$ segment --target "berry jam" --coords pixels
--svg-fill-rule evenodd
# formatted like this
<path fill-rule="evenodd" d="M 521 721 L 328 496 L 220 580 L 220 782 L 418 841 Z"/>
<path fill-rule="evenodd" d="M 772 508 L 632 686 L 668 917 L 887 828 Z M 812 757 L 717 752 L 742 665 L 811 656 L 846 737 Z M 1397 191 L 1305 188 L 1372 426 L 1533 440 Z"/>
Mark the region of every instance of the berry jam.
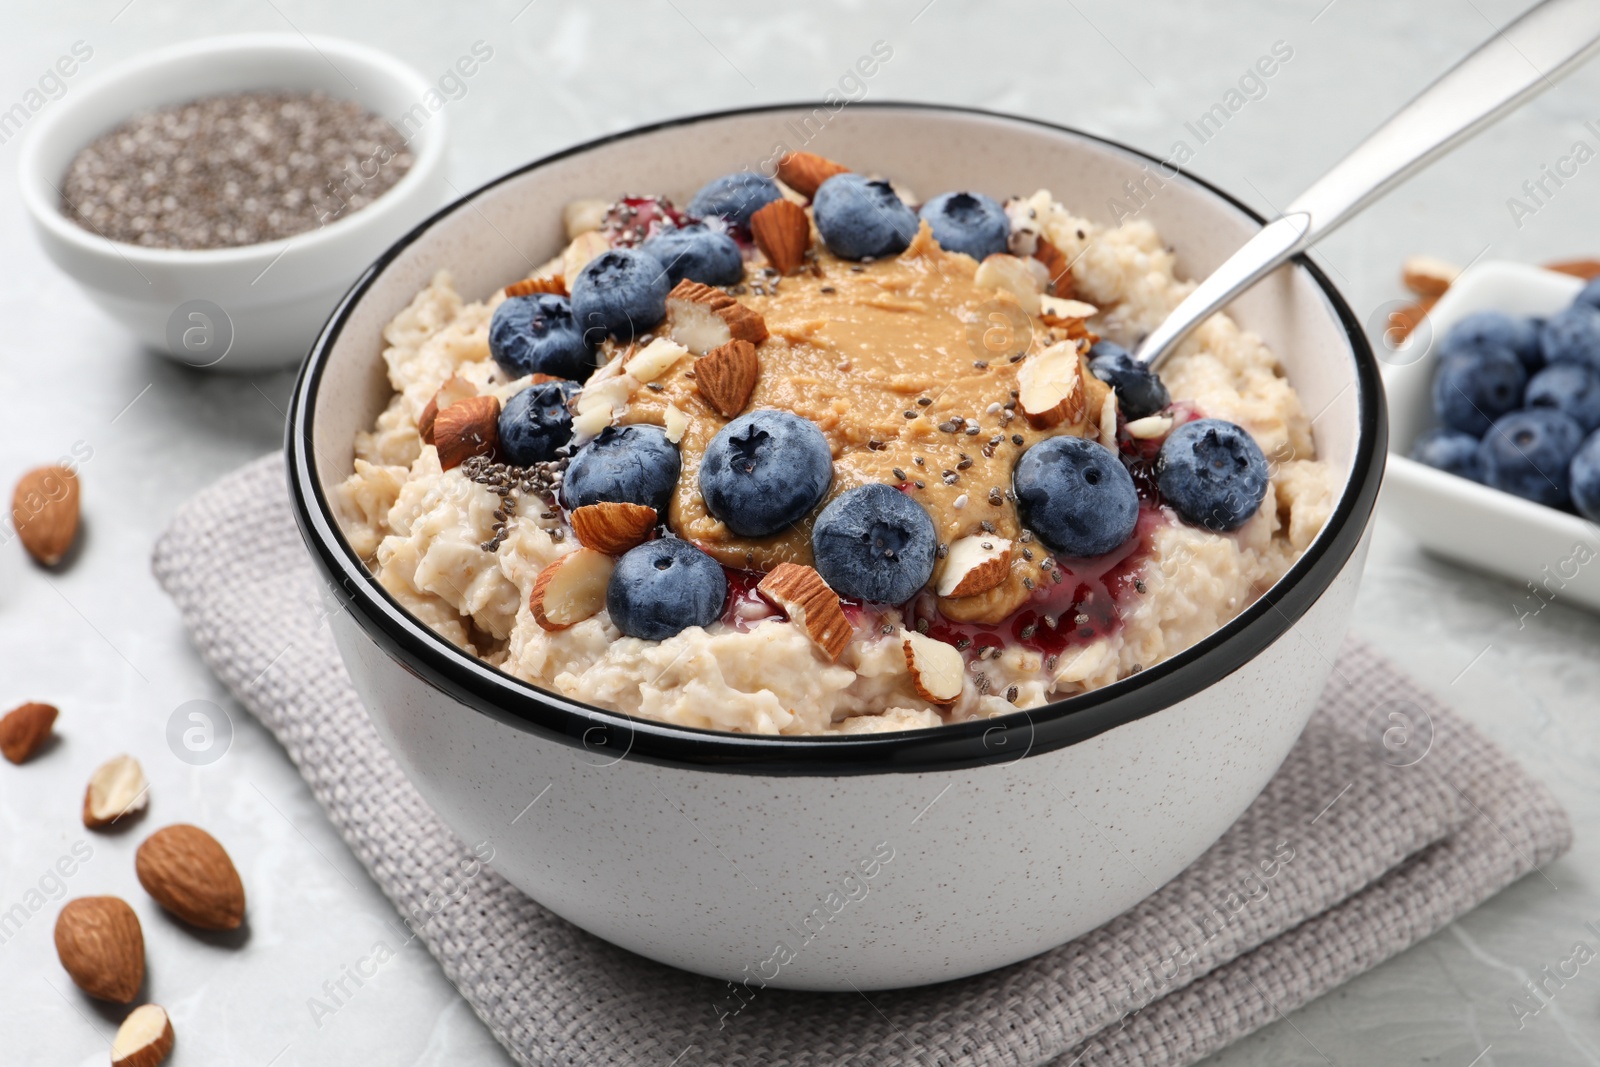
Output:
<path fill-rule="evenodd" d="M 616 201 L 608 208 L 600 230 L 613 247 L 633 247 L 663 230 L 684 225 L 690 219 L 663 196 L 629 196 Z"/>

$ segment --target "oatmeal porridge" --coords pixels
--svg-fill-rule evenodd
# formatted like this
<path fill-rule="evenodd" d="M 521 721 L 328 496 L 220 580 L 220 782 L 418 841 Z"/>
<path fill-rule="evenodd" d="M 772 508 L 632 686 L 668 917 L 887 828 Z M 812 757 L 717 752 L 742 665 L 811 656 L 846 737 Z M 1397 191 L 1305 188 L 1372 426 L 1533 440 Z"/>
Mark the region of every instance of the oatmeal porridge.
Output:
<path fill-rule="evenodd" d="M 1155 376 L 1123 348 L 1147 332 L 1189 291 L 1155 229 L 1140 220 L 1107 229 L 1075 216 L 1046 190 L 1000 203 L 978 193 L 947 193 L 920 205 L 904 190 L 803 152 L 784 158 L 776 180 L 748 171 L 712 181 L 681 208 L 660 196 L 566 205 L 567 248 L 531 274 L 482 300 L 467 300 L 443 271 L 386 327 L 384 358 L 395 394 L 371 430 L 357 436 L 354 471 L 336 493 L 346 536 L 385 590 L 439 635 L 517 678 L 570 698 L 685 726 L 764 734 L 845 734 L 918 728 L 1012 712 L 1108 685 L 1185 650 L 1236 616 L 1292 566 L 1328 520 L 1340 483 L 1315 457 L 1308 417 L 1267 346 L 1221 313 L 1206 321 Z"/>

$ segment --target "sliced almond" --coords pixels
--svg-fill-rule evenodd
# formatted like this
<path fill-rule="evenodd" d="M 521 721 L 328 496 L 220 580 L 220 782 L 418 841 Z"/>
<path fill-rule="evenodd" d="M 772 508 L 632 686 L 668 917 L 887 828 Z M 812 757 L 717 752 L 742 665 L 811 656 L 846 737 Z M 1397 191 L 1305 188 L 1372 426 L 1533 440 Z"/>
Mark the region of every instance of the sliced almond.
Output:
<path fill-rule="evenodd" d="M 1031 315 L 1037 315 L 1040 310 L 1040 294 L 1043 287 L 1042 280 L 1018 257 L 1002 253 L 988 256 L 980 264 L 973 280 L 978 286 L 1003 290 L 1013 294 L 1024 311 Z"/>
<path fill-rule="evenodd" d="M 571 513 L 571 525 L 575 535 L 583 546 L 613 556 L 620 555 L 647 540 L 657 524 L 657 511 L 649 506 L 626 502 L 601 502 L 581 507 Z"/>
<path fill-rule="evenodd" d="M 743 411 L 759 378 L 760 364 L 755 346 L 747 341 L 733 340 L 709 352 L 695 362 L 695 381 L 698 392 L 721 416 L 731 419 Z"/>
<path fill-rule="evenodd" d="M 758 345 L 767 338 L 768 332 L 763 318 L 722 290 L 685 279 L 668 294 L 667 303 L 671 337 L 697 355 L 703 355 L 732 340 L 742 340 Z"/>
<path fill-rule="evenodd" d="M 549 277 L 524 279 L 506 286 L 504 290 L 505 296 L 509 298 L 544 293 L 565 296 L 569 295 L 564 276 L 559 273 Z"/>
<path fill-rule="evenodd" d="M 12 504 L 12 518 L 17 535 L 24 548 L 36 561 L 45 566 L 54 566 L 66 556 L 76 537 L 80 519 L 79 482 L 74 472 L 62 466 L 47 466 L 27 471 L 15 486 Z"/>
<path fill-rule="evenodd" d="M 419 434 L 424 443 L 433 444 L 434 426 L 439 409 L 476 395 L 477 389 L 473 383 L 458 376 L 452 376 L 440 386 L 418 417 L 417 426 Z"/>
<path fill-rule="evenodd" d="M 842 610 L 840 599 L 813 567 L 786 562 L 780 564 L 765 576 L 757 586 L 758 593 L 785 613 L 790 621 L 801 628 L 830 661 L 836 661 L 849 643 L 854 630 Z"/>
<path fill-rule="evenodd" d="M 158 1067 L 172 1051 L 175 1043 L 175 1035 L 167 1012 L 158 1005 L 146 1004 L 133 1010 L 123 1021 L 117 1031 L 111 1050 L 112 1067 Z"/>
<path fill-rule="evenodd" d="M 1098 307 L 1078 300 L 1061 298 L 1045 295 L 1040 295 L 1040 315 L 1048 322 L 1051 318 L 1063 322 L 1074 320 L 1085 320 L 1098 313 Z"/>
<path fill-rule="evenodd" d="M 1461 268 L 1444 260 L 1429 256 L 1416 255 L 1406 258 L 1402 268 L 1402 280 L 1405 287 L 1420 297 L 1438 298 L 1445 293 L 1461 272 Z"/>
<path fill-rule="evenodd" d="M 243 922 L 245 910 L 244 888 L 234 864 L 223 846 L 205 830 L 189 824 L 175 824 L 152 833 L 138 848 L 135 859 L 136 873 L 141 885 L 164 909 L 183 921 L 199 928 L 218 931 L 237 929 Z"/>
<path fill-rule="evenodd" d="M 922 698 L 932 703 L 948 704 L 960 697 L 964 686 L 964 661 L 960 653 L 952 646 L 911 630 L 901 630 L 902 648 L 914 688 Z"/>
<path fill-rule="evenodd" d="M 657 337 L 635 355 L 628 359 L 624 368 L 626 373 L 640 383 L 647 383 L 655 380 L 668 371 L 688 354 L 688 349 L 667 337 Z"/>
<path fill-rule="evenodd" d="M 1009 540 L 993 535 L 982 533 L 960 537 L 950 544 L 944 567 L 935 591 L 938 596 L 956 598 L 970 596 L 985 592 L 1003 583 L 1009 574 L 1011 545 Z"/>
<path fill-rule="evenodd" d="M 610 248 L 610 243 L 602 233 L 596 230 L 582 233 L 572 239 L 561 255 L 561 273 L 564 278 L 576 279 L 580 271 L 592 260 Z"/>
<path fill-rule="evenodd" d="M 1544 265 L 1544 269 L 1574 276 L 1588 281 L 1600 276 L 1600 260 L 1589 258 L 1578 259 L 1550 262 Z"/>
<path fill-rule="evenodd" d="M 567 203 L 562 210 L 563 223 L 566 235 L 569 241 L 583 234 L 600 229 L 604 223 L 606 215 L 610 207 L 610 202 L 599 199 L 578 199 Z"/>
<path fill-rule="evenodd" d="M 19 765 L 33 756 L 49 737 L 59 710 L 50 704 L 31 702 L 19 706 L 0 719 L 0 752 L 8 761 Z"/>
<path fill-rule="evenodd" d="M 803 151 L 787 153 L 780 158 L 777 167 L 777 178 L 804 197 L 811 198 L 823 182 L 837 174 L 848 172 L 849 168 L 819 155 Z"/>
<path fill-rule="evenodd" d="M 1124 427 L 1131 438 L 1147 440 L 1163 437 L 1172 429 L 1174 421 L 1171 417 L 1157 414 L 1129 421 Z"/>
<path fill-rule="evenodd" d="M 766 204 L 751 216 L 750 225 L 754 241 L 773 267 L 781 274 L 787 275 L 804 263 L 805 256 L 811 245 L 810 221 L 803 208 L 787 200 L 779 199 Z"/>
<path fill-rule="evenodd" d="M 669 403 L 664 414 L 664 427 L 668 440 L 674 444 L 678 444 L 682 439 L 691 422 L 690 417 L 684 412 L 673 404 Z"/>
<path fill-rule="evenodd" d="M 455 402 L 437 412 L 433 425 L 433 438 L 442 471 L 452 469 L 471 456 L 493 456 L 498 450 L 498 421 L 501 403 L 495 396 L 474 396 Z"/>
<path fill-rule="evenodd" d="M 133 909 L 121 899 L 112 895 L 72 899 L 61 909 L 54 930 L 54 940 L 59 960 L 75 984 L 88 995 L 126 1005 L 136 998 L 144 980 L 145 958 L 142 928 Z"/>
<path fill-rule="evenodd" d="M 82 821 L 88 829 L 101 829 L 109 827 L 123 819 L 138 816 L 148 805 L 148 783 L 141 765 L 131 755 L 119 755 L 101 765 L 92 775 L 86 790 L 83 804 Z"/>
<path fill-rule="evenodd" d="M 1075 281 L 1070 271 L 1070 262 L 1061 250 L 1041 234 L 1037 236 L 1033 258 L 1044 265 L 1049 279 L 1048 288 L 1053 295 L 1059 298 L 1069 299 L 1073 297 L 1075 292 Z"/>
<path fill-rule="evenodd" d="M 540 572 L 531 591 L 530 606 L 536 623 L 545 630 L 552 632 L 565 629 L 598 613 L 605 605 L 606 591 L 614 564 L 611 556 L 591 548 L 582 548 L 561 557 Z"/>
<path fill-rule="evenodd" d="M 1018 369 L 1018 401 L 1023 414 L 1035 429 L 1049 429 L 1065 422 L 1074 424 L 1084 416 L 1087 399 L 1081 380 L 1081 366 L 1076 343 L 1070 340 L 1060 342 L 1028 356 Z"/>

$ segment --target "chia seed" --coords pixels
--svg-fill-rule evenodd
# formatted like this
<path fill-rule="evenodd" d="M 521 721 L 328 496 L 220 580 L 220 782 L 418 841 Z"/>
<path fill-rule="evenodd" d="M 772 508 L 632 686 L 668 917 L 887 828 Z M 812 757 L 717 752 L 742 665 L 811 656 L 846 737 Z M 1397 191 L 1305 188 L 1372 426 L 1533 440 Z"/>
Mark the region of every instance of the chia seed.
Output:
<path fill-rule="evenodd" d="M 80 226 L 114 241 L 156 248 L 197 249 L 245 246 L 291 237 L 345 217 L 372 203 L 408 172 L 414 161 L 398 129 L 352 101 L 337 100 L 323 93 L 256 91 L 210 97 L 140 113 L 82 148 L 70 164 L 62 182 L 62 213 Z"/>

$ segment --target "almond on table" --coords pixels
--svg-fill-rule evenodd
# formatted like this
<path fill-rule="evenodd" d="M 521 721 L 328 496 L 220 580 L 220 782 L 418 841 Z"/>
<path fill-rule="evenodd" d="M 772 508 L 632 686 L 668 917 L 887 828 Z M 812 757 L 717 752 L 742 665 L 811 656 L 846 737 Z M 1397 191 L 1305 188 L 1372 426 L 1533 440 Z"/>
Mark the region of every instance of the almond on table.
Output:
<path fill-rule="evenodd" d="M 126 819 L 136 817 L 148 807 L 149 786 L 142 767 L 136 759 L 128 755 L 119 755 L 101 765 L 92 775 L 85 792 L 82 813 L 83 824 L 90 829 L 107 829 Z"/>
<path fill-rule="evenodd" d="M 145 969 L 145 956 L 141 925 L 136 914 L 126 902 L 114 896 L 79 897 L 68 902 L 59 913 L 54 930 L 54 940 L 59 960 L 75 984 L 87 994 L 96 998 L 126 1004 L 134 1000 L 143 984 Z"/>
<path fill-rule="evenodd" d="M 208 832 L 189 824 L 175 824 L 154 832 L 139 846 L 135 859 L 136 872 L 141 885 L 166 910 L 190 925 L 209 930 L 230 930 L 238 928 L 244 920 L 245 896 L 241 879 L 227 851 Z"/>
<path fill-rule="evenodd" d="M 80 518 L 79 480 L 73 471 L 61 466 L 48 466 L 34 469 L 24 474 L 14 489 L 11 516 L 18 538 L 27 552 L 39 563 L 48 567 L 57 565 L 68 553 L 76 539 Z"/>
<path fill-rule="evenodd" d="M 24 763 L 34 755 L 50 737 L 58 712 L 57 708 L 49 704 L 30 702 L 19 706 L 0 718 L 0 754 L 14 764 Z"/>

